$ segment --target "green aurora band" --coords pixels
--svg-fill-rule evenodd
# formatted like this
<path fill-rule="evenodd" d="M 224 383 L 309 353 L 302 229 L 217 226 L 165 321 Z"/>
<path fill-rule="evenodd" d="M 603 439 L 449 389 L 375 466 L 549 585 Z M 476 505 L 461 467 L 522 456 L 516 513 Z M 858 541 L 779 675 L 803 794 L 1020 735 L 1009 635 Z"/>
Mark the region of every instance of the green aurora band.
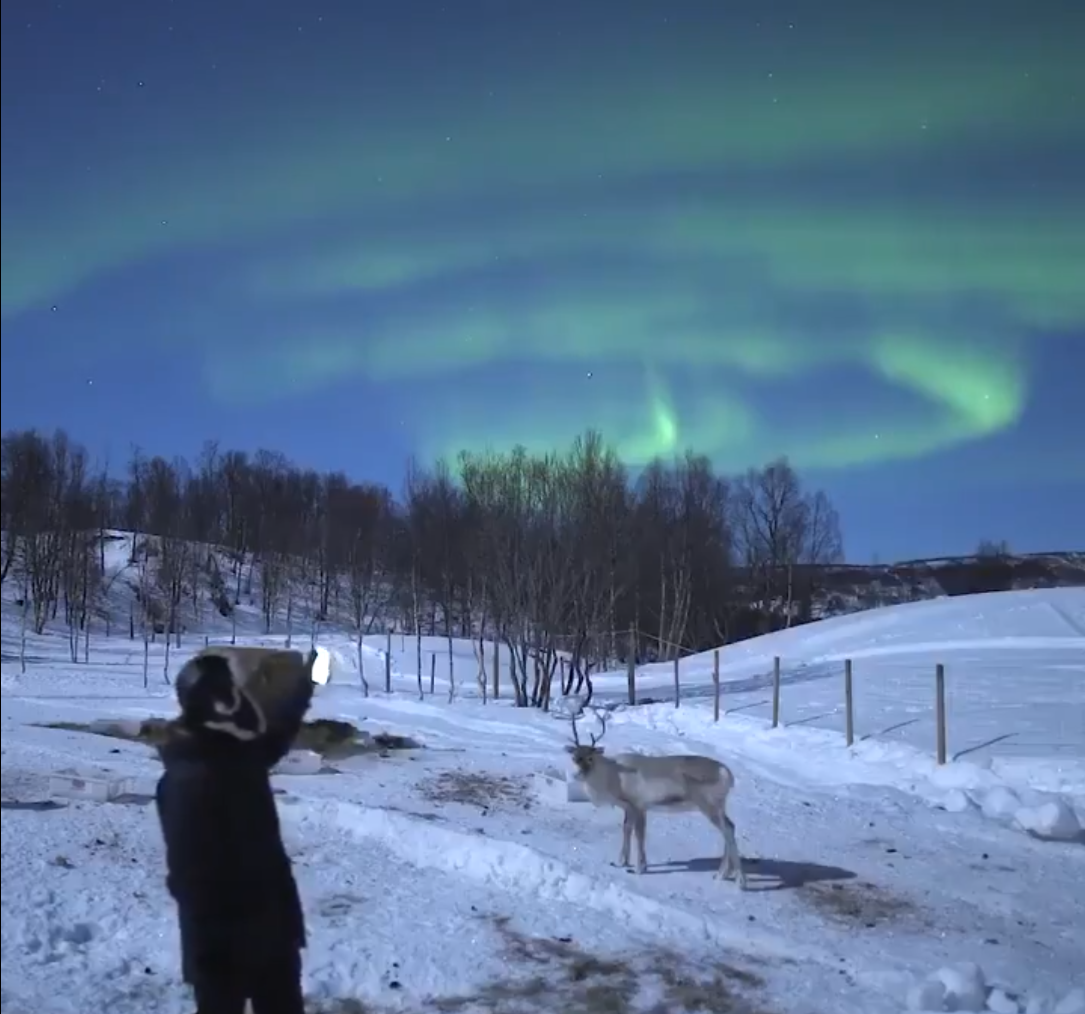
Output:
<path fill-rule="evenodd" d="M 1023 147 L 1062 144 L 1080 125 L 1079 76 L 1068 39 L 1011 39 L 979 28 L 965 42 L 912 38 L 871 51 L 856 46 L 736 64 L 703 50 L 673 54 L 666 76 L 644 72 L 660 62 L 634 46 L 599 63 L 572 52 L 558 74 L 532 63 L 498 90 L 448 72 L 393 105 L 334 95 L 318 78 L 301 97 L 262 79 L 263 98 L 243 94 L 199 118 L 178 116 L 134 150 L 98 146 L 93 200 L 50 173 L 24 192 L 4 184 L 2 307 L 4 324 L 139 261 L 229 243 L 245 250 L 218 285 L 243 303 L 283 313 L 270 334 L 224 338 L 213 300 L 176 324 L 170 340 L 203 349 L 208 389 L 225 401 L 312 392 L 356 375 L 374 383 L 433 385 L 432 411 L 417 410 L 409 424 L 422 456 L 450 455 L 465 447 L 552 449 L 593 425 L 633 464 L 692 448 L 733 469 L 785 451 L 801 466 L 838 468 L 924 456 L 998 433 L 1019 420 L 1029 398 L 1029 342 L 1085 322 L 1085 201 L 1051 200 L 1041 186 L 974 200 L 958 192 L 896 198 L 884 177 L 876 192 L 821 197 L 777 188 L 759 197 L 681 183 L 732 172 L 748 178 L 867 159 L 899 168 L 901 182 L 950 157 L 968 137 L 1007 157 Z M 815 382 L 841 368 L 898 392 L 872 415 L 811 418 L 792 433 L 748 397 L 749 386 Z M 782 299 L 839 298 L 863 313 L 864 326 L 812 333 L 778 308 Z M 345 297 L 376 300 L 409 292 L 427 286 L 426 298 L 396 299 L 378 315 L 303 317 L 294 310 Z M 526 375 L 512 396 L 479 396 L 479 376 L 503 364 Z M 567 370 L 592 396 L 568 404 L 530 370 Z M 449 225 L 438 212 L 481 204 L 505 197 L 509 211 Z M 529 287 L 485 280 L 496 268 L 536 271 Z M 326 222 L 353 223 L 352 228 L 292 241 L 292 232 Z M 678 181 L 646 198 L 642 188 L 659 179 Z"/>

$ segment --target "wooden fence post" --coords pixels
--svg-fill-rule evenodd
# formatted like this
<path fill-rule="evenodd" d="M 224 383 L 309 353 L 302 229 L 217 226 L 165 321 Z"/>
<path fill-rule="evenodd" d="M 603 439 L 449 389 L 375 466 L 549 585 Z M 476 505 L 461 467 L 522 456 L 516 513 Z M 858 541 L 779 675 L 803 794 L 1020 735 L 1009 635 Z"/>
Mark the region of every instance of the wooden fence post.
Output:
<path fill-rule="evenodd" d="M 945 673 L 943 664 L 939 662 L 936 666 L 936 715 L 937 737 L 937 761 L 938 765 L 945 765 L 947 758 L 947 743 L 945 697 Z"/>
<path fill-rule="evenodd" d="M 714 721 L 718 722 L 720 718 L 720 651 L 717 647 L 713 653 L 713 670 L 712 675 L 714 695 Z"/>
<path fill-rule="evenodd" d="M 678 708 L 680 704 L 680 667 L 679 669 L 680 659 L 677 653 L 674 660 L 674 682 L 675 708 Z"/>
<path fill-rule="evenodd" d="M 392 668 L 391 657 L 392 635 L 393 631 L 390 627 L 386 633 L 386 647 L 385 670 L 385 685 L 386 693 L 391 693 L 391 674 Z"/>
<path fill-rule="evenodd" d="M 852 659 L 845 659 L 844 682 L 845 698 L 846 746 L 852 746 L 854 739 L 853 710 Z"/>
<path fill-rule="evenodd" d="M 435 690 L 435 677 L 437 657 L 436 651 L 435 653 L 431 653 L 430 679 L 430 695 L 434 694 Z"/>
<path fill-rule="evenodd" d="M 494 700 L 498 700 L 500 693 L 500 649 L 499 642 L 495 640 L 494 643 L 493 664 L 492 677 L 492 696 Z M 525 684 L 526 682 L 526 672 L 525 674 Z"/>
<path fill-rule="evenodd" d="M 779 724 L 780 712 L 780 693 L 781 663 L 780 656 L 775 656 L 773 666 L 773 687 L 772 710 L 772 728 L 777 728 Z"/>
<path fill-rule="evenodd" d="M 637 641 L 634 629 L 631 628 L 629 634 L 629 643 L 627 649 L 627 678 L 628 704 L 632 706 L 636 704 L 636 689 L 635 685 L 636 671 L 636 653 Z"/>

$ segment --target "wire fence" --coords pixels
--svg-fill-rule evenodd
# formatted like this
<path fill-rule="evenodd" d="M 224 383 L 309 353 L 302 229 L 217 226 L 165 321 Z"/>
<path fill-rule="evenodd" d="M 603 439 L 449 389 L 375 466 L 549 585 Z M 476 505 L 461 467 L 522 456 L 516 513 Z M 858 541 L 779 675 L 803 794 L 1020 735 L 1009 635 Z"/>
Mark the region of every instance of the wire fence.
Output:
<path fill-rule="evenodd" d="M 905 744 L 930 753 L 938 765 L 983 753 L 1071 756 L 1085 757 L 1085 700 L 1066 700 L 1066 670 L 1076 668 L 1085 678 L 1085 663 L 1071 655 L 1035 662 L 1023 673 L 1021 658 L 992 653 L 981 659 L 949 653 L 949 663 L 925 655 L 874 655 L 857 652 L 858 657 L 770 658 L 743 641 L 705 653 L 653 637 L 652 654 L 672 654 L 666 661 L 642 661 L 645 652 L 634 653 L 632 631 L 617 631 L 602 636 L 608 642 L 630 646 L 623 664 L 597 662 L 590 671 L 568 669 L 577 640 L 573 634 L 552 640 L 574 646 L 560 649 L 553 673 L 554 693 L 538 703 L 552 707 L 564 688 L 582 698 L 589 688 L 594 703 L 609 708 L 667 704 L 678 710 L 689 705 L 716 724 L 735 714 L 759 718 L 771 729 L 807 727 L 840 736 L 844 747 L 852 748 L 878 741 Z M 423 668 L 430 693 L 442 693 L 441 672 L 465 655 L 459 641 L 450 648 L 435 638 L 425 638 L 422 667 L 409 665 L 414 635 L 386 635 L 387 688 L 394 688 L 396 674 L 392 659 L 398 646 L 402 669 Z M 506 701 L 514 698 L 508 645 L 484 641 L 481 660 L 474 652 L 477 679 L 461 681 L 456 697 Z M 519 680 L 535 679 L 530 660 L 527 671 L 519 671 Z"/>
<path fill-rule="evenodd" d="M 986 753 L 1085 757 L 1085 664 L 1068 649 L 1045 660 L 1029 657 L 1026 673 L 1021 654 L 989 653 L 980 659 L 951 654 L 947 663 L 913 655 L 767 659 L 746 641 L 702 653 L 665 640 L 639 641 L 632 630 L 618 630 L 594 636 L 582 666 L 573 668 L 573 654 L 584 639 L 572 633 L 553 638 L 551 689 L 534 699 L 537 654 L 513 658 L 507 643 L 387 631 L 337 651 L 347 673 L 356 670 L 365 693 L 416 693 L 421 697 L 524 703 L 555 710 L 565 690 L 607 708 L 659 705 L 696 709 L 694 726 L 706 720 L 716 724 L 737 715 L 761 719 L 769 729 L 807 727 L 839 735 L 847 748 L 873 741 L 905 742 L 930 753 L 938 764 Z M 232 643 L 231 635 L 185 635 L 179 648 L 174 637 L 167 657 L 163 637 L 147 643 L 116 635 L 79 644 L 79 662 L 88 663 L 88 645 L 96 667 L 142 669 L 144 684 L 169 682 L 171 673 L 198 647 Z M 37 636 L 28 642 L 5 629 L 4 664 L 21 668 L 55 665 L 62 659 Z M 315 643 L 351 644 L 346 637 L 327 638 L 305 627 L 296 634 L 246 635 L 237 639 L 241 644 L 306 649 Z M 1080 677 L 1082 693 L 1067 696 L 1067 672 Z"/>

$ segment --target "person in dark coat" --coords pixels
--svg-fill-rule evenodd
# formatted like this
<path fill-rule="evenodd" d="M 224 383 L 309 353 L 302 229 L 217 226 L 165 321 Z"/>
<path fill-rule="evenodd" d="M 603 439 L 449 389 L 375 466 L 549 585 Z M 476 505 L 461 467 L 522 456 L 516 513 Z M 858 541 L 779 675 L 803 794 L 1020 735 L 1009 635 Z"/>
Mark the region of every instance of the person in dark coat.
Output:
<path fill-rule="evenodd" d="M 270 769 L 288 752 L 312 697 L 313 685 L 300 655 L 284 652 L 297 662 L 287 693 L 280 693 L 271 709 L 259 698 L 259 680 L 246 681 L 241 651 L 203 652 L 186 664 L 176 682 L 181 714 L 160 753 L 165 770 L 157 785 L 156 804 L 165 844 L 168 888 L 178 907 L 183 979 L 193 987 L 199 1014 L 243 1014 L 248 999 L 254 1014 L 304 1014 L 301 980 L 301 952 L 307 942 L 303 912 L 290 861 L 284 847 L 270 781 Z"/>

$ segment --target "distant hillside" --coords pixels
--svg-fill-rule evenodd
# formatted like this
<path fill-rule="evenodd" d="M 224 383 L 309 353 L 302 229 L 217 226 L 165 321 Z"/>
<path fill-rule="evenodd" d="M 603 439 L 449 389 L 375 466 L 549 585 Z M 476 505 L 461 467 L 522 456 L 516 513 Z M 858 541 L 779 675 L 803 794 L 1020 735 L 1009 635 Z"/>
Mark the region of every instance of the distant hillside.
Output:
<path fill-rule="evenodd" d="M 819 573 L 810 576 L 818 590 L 813 611 L 819 617 L 843 614 L 879 606 L 946 596 L 1040 588 L 1085 586 L 1085 552 L 1066 552 L 953 557 L 915 560 L 883 565 L 838 565 L 819 569 Z"/>
<path fill-rule="evenodd" d="M 265 595 L 270 593 L 260 561 L 248 553 L 241 558 L 221 547 L 184 542 L 185 557 L 171 634 L 196 633 L 220 638 L 235 635 L 249 638 L 266 634 L 284 635 L 290 632 L 301 639 L 320 630 L 346 631 L 355 629 L 350 588 L 345 577 L 332 582 L 327 594 L 327 608 L 322 611 L 323 595 L 315 575 L 310 572 L 276 574 L 274 596 L 265 602 Z M 132 533 L 107 529 L 102 540 L 87 608 L 93 633 L 142 637 L 146 616 L 148 637 L 153 641 L 165 634 L 169 625 L 169 590 L 162 576 L 161 540 L 156 536 L 138 535 L 134 551 Z M 3 583 L 4 639 L 15 636 L 22 604 L 19 583 L 9 578 Z M 364 611 L 363 626 L 366 632 L 385 630 L 384 611 L 387 596 L 380 587 L 367 588 L 369 601 Z M 65 617 L 78 621 L 79 609 L 66 610 L 63 593 L 58 591 L 57 609 L 49 611 L 48 623 L 52 629 L 65 624 Z M 33 627 L 35 610 L 28 609 L 28 623 Z"/>
<path fill-rule="evenodd" d="M 241 557 L 223 548 L 183 542 L 186 562 L 179 576 L 173 631 L 212 636 L 286 634 L 302 637 L 322 631 L 356 632 L 359 620 L 365 633 L 414 630 L 411 604 L 377 573 L 365 589 L 353 589 L 346 575 L 321 576 L 310 567 L 275 564 L 272 581 L 266 581 L 262 562 L 248 553 Z M 807 589 L 807 606 L 800 614 L 816 620 L 899 603 L 975 593 L 1085 585 L 1085 551 L 1021 555 L 976 556 L 907 561 L 888 565 L 838 565 L 814 568 L 795 567 L 795 586 Z M 168 597 L 161 578 L 161 540 L 155 536 L 139 536 L 135 553 L 131 533 L 108 530 L 100 549 L 100 571 L 90 595 L 89 613 L 95 633 L 141 636 L 145 602 L 149 636 L 159 637 L 170 627 Z M 18 619 L 20 598 L 17 583 L 9 579 L 3 585 L 6 637 L 13 636 Z M 731 641 L 766 632 L 764 615 L 752 613 L 729 630 Z M 430 602 L 422 610 L 423 634 L 444 634 L 439 607 Z M 471 625 L 457 614 L 453 624 L 457 636 L 466 636 Z M 785 626 L 779 602 L 770 606 L 777 615 L 768 630 Z M 641 647 L 645 658 L 652 658 L 652 642 L 647 637 Z M 60 613 L 52 612 L 52 619 L 63 619 L 65 611 L 60 599 Z"/>

